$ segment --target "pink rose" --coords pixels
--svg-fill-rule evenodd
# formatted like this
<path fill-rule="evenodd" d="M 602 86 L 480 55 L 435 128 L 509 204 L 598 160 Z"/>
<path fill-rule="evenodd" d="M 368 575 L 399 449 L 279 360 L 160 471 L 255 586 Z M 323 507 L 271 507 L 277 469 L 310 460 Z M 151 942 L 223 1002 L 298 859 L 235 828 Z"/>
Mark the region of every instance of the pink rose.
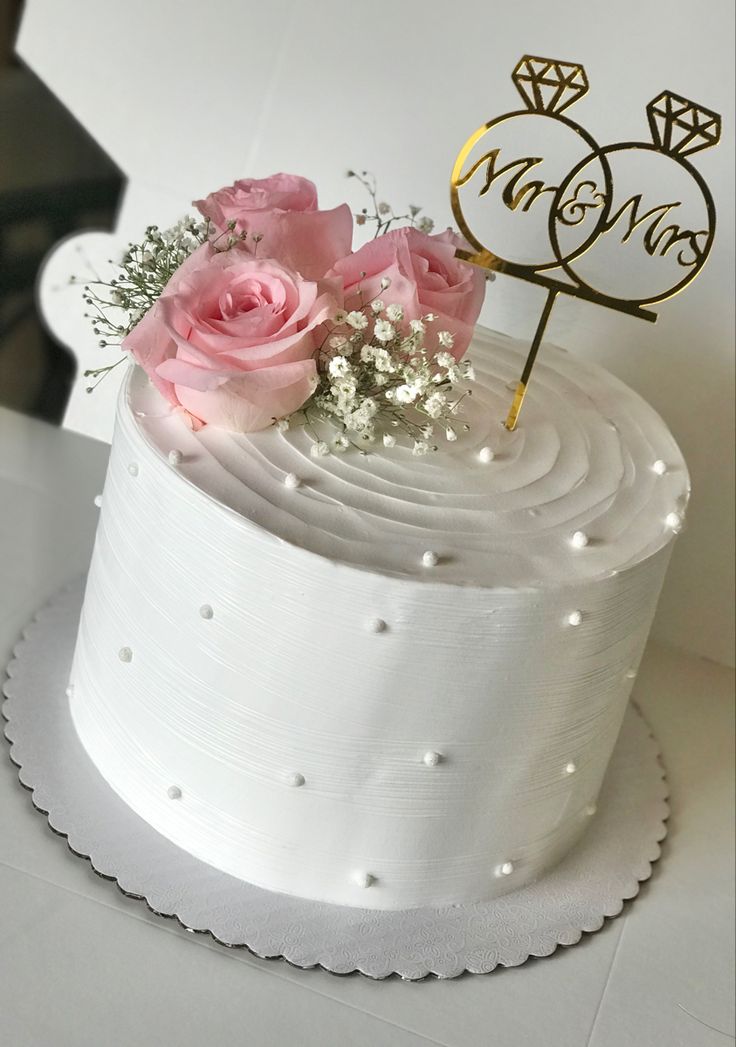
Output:
<path fill-rule="evenodd" d="M 316 382 L 315 350 L 319 344 L 318 326 L 333 315 L 341 303 L 315 283 L 271 260 L 254 258 L 238 247 L 219 253 L 207 243 L 196 250 L 172 277 L 163 294 L 123 342 L 163 395 L 201 421 L 237 432 L 252 432 L 266 427 L 275 419 L 297 410 L 313 392 Z"/>
<path fill-rule="evenodd" d="M 431 312 L 438 318 L 426 327 L 425 343 L 433 352 L 442 348 L 437 341 L 437 332 L 446 330 L 454 334 L 453 356 L 459 361 L 469 345 L 485 294 L 485 277 L 481 270 L 455 257 L 455 248 L 462 246 L 462 241 L 450 230 L 431 236 L 410 227 L 404 227 L 378 237 L 335 264 L 332 273 L 343 278 L 346 309 L 359 308 L 358 287 L 362 289 L 362 302 L 381 297 L 386 303 L 402 306 L 405 324 Z M 383 290 L 380 283 L 385 277 L 391 281 L 389 287 Z"/>
<path fill-rule="evenodd" d="M 320 279 L 337 260 L 350 252 L 352 241 L 352 215 L 346 203 L 328 212 L 317 210 L 317 190 L 312 182 L 302 177 L 280 173 L 264 179 L 242 179 L 194 203 L 202 215 L 210 220 L 219 234 L 229 232 L 229 223 L 235 222 L 234 235 L 245 231 L 248 235 L 244 243 L 246 250 L 259 256 L 275 259 L 310 279 Z M 262 236 L 261 242 L 254 242 L 253 236 Z"/>

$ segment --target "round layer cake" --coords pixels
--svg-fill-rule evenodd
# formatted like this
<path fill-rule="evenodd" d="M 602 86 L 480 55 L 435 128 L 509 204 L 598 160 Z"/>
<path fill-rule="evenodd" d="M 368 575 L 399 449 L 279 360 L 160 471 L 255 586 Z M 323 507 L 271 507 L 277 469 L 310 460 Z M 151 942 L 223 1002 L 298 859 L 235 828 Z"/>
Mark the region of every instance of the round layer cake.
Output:
<path fill-rule="evenodd" d="M 86 750 L 108 783 L 139 815 L 183 849 L 237 877 L 272 890 L 353 906 L 393 909 L 466 903 L 492 898 L 539 878 L 571 848 L 589 825 L 649 630 L 673 540 L 683 521 L 689 481 L 680 452 L 662 420 L 640 397 L 603 370 L 552 346 L 543 347 L 516 432 L 502 426 L 527 347 L 479 330 L 469 353 L 477 375 L 459 439 L 420 459 L 400 443 L 314 458 L 309 451 L 321 434 L 304 427 L 239 436 L 209 427 L 194 433 L 135 369 L 123 387 L 69 690 L 74 723 Z"/>

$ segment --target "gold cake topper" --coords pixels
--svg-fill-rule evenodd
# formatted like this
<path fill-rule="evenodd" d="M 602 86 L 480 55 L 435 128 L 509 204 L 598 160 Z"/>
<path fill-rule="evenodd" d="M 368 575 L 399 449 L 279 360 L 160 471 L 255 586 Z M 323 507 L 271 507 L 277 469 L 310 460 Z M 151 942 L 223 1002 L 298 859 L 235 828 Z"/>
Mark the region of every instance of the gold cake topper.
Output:
<path fill-rule="evenodd" d="M 669 91 L 664 91 L 646 106 L 651 142 L 627 142 L 601 147 L 583 127 L 562 114 L 588 92 L 588 80 L 582 65 L 525 55 L 511 76 L 527 108 L 492 119 L 472 134 L 459 152 L 450 178 L 453 215 L 472 250 L 458 250 L 458 256 L 493 273 L 502 273 L 545 287 L 548 295 L 505 424 L 510 431 L 515 428 L 535 359 L 556 297 L 563 293 L 654 322 L 657 315 L 649 307 L 682 291 L 702 269 L 713 243 L 716 221 L 713 199 L 703 178 L 685 157 L 719 143 L 721 116 Z M 654 168 L 654 184 L 661 193 L 663 184 L 679 180 L 679 189 L 687 188 L 697 202 L 687 210 L 680 198 L 651 203 L 635 182 L 645 158 Z M 630 245 L 665 272 L 655 273 L 656 285 L 645 288 L 630 255 L 624 260 L 611 253 L 611 245 Z M 512 258 L 517 245 L 511 215 L 531 229 L 542 258 Z M 614 278 L 636 282 L 625 291 L 597 286 Z M 519 155 L 518 138 L 524 128 L 533 144 L 526 155 Z M 537 155 L 540 137 L 549 138 L 550 155 Z M 622 183 L 630 183 L 622 197 L 617 197 L 614 171 Z M 598 265 L 598 275 L 587 275 L 581 259 Z M 671 166 L 663 176 L 662 159 Z M 638 164 L 629 164 L 633 150 Z M 505 235 L 506 249 L 497 244 Z"/>

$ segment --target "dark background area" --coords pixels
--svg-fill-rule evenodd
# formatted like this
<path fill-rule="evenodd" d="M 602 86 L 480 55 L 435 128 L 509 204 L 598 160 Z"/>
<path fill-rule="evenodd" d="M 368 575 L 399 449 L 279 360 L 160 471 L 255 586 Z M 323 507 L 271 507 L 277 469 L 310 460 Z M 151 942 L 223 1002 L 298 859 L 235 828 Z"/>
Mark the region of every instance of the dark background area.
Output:
<path fill-rule="evenodd" d="M 46 333 L 35 302 L 35 280 L 46 253 L 60 238 L 86 228 L 111 229 L 123 182 L 119 171 L 46 87 L 14 56 L 14 42 L 22 10 L 22 0 L 0 0 L 0 401 L 2 405 L 57 423 L 61 421 L 77 365 L 69 351 Z"/>

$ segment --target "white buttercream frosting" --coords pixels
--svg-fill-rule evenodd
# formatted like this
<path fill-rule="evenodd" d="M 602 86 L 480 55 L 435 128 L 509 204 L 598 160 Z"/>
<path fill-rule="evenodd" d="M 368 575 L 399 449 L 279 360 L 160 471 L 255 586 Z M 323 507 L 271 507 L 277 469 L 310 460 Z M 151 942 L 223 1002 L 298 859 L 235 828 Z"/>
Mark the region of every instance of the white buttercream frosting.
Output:
<path fill-rule="evenodd" d="M 82 741 L 104 777 L 139 814 L 179 845 L 234 875 L 273 889 L 362 907 L 395 908 L 474 901 L 518 888 L 554 864 L 585 830 L 612 749 L 648 631 L 675 532 L 667 514 L 684 512 L 689 480 L 677 446 L 654 410 L 612 376 L 549 345 L 540 354 L 517 431 L 509 434 L 501 425 L 526 347 L 480 332 L 470 352 L 478 379 L 456 442 L 418 460 L 407 445 L 313 457 L 310 449 L 322 436 L 299 426 L 238 437 L 209 427 L 194 433 L 135 370 L 122 395 L 72 675 L 71 711 Z M 166 793 L 173 780 L 187 801 L 172 805 Z M 579 530 L 589 540 L 583 549 L 570 540 Z M 178 469 L 168 463 L 173 449 L 183 452 Z M 371 891 L 357 890 L 357 877 L 370 878 Z M 124 648 L 136 653 L 127 665 L 117 656 Z M 298 496 L 284 481 L 299 476 Z M 480 451 L 493 446 L 492 468 Z"/>

